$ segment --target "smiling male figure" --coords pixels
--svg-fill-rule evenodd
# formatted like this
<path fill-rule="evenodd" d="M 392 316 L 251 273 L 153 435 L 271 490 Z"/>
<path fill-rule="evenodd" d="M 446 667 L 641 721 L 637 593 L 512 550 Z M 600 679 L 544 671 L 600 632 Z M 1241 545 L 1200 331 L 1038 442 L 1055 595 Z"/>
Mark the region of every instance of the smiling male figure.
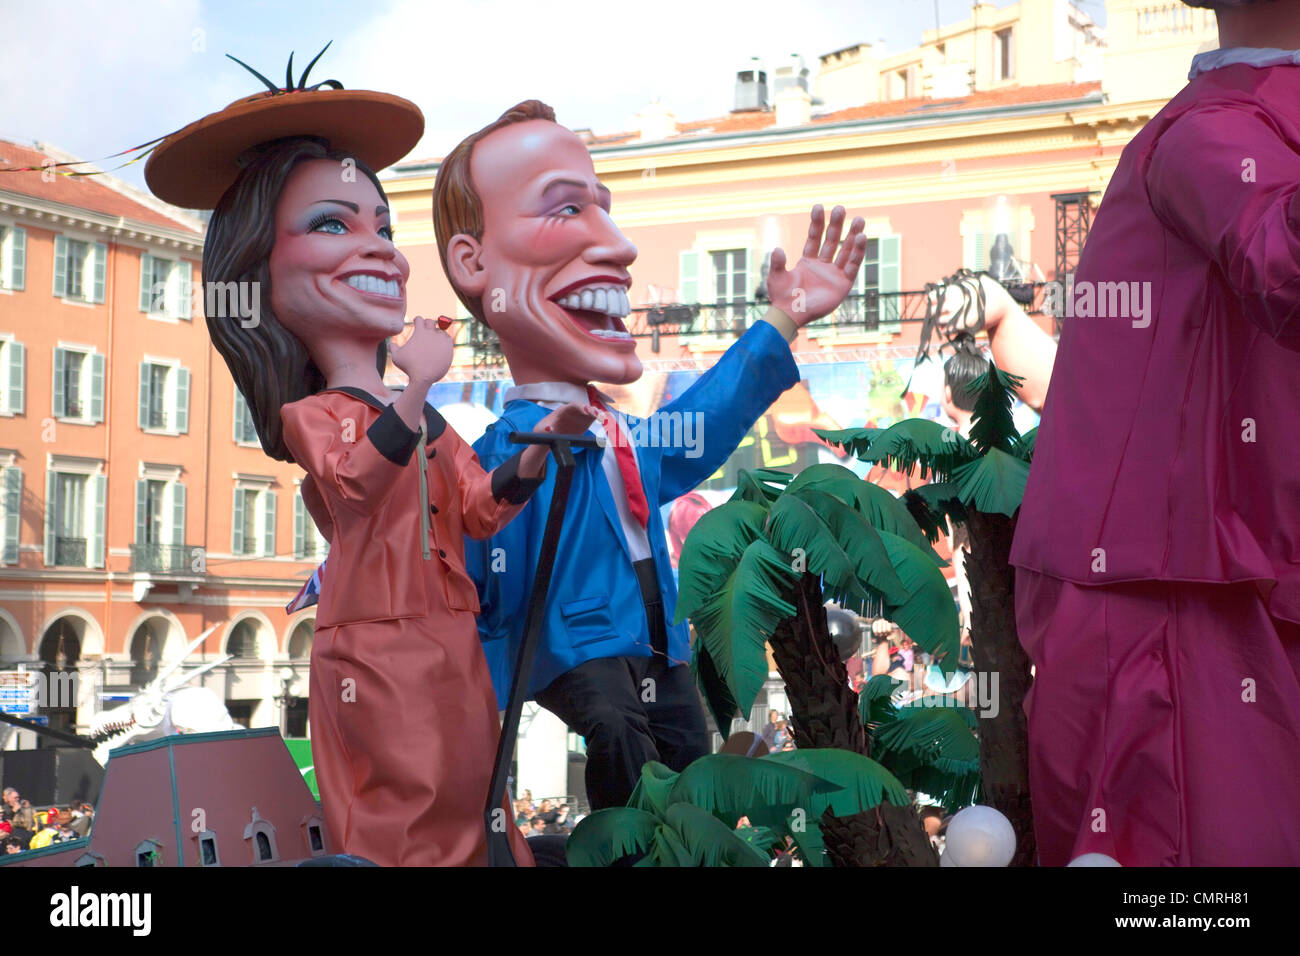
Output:
<path fill-rule="evenodd" d="M 866 251 L 860 218 L 841 241 L 844 211 L 836 207 L 827 228 L 820 207 L 814 210 L 802 261 L 790 270 L 780 249 L 773 254 L 768 286 L 772 306 L 691 389 L 658 413 L 668 421 L 697 421 L 702 431 L 690 443 L 632 442 L 647 431 L 645 423 L 611 410 L 591 431 L 609 440 L 603 450 L 574 449 L 577 462 L 546 606 L 542 642 L 534 665 L 528 694 L 587 739 L 587 793 L 593 809 L 625 804 L 646 761 L 658 760 L 677 770 L 710 751 L 705 721 L 689 670 L 689 629 L 672 623 L 677 597 L 659 508 L 702 482 L 724 462 L 760 415 L 799 377 L 788 345 L 800 326 L 833 310 L 847 294 Z M 434 219 L 439 251 L 448 277 L 467 308 L 496 332 L 514 382 L 501 417 L 474 446 L 485 469 L 515 454 L 511 431 L 530 431 L 551 408 L 571 400 L 611 403 L 592 382 L 623 384 L 637 380 L 643 369 L 625 325 L 636 250 L 610 218 L 610 191 L 597 180 L 588 149 L 543 103 L 528 100 L 456 147 L 440 166 L 434 191 Z M 500 702 L 507 699 L 554 484 L 553 471 L 512 525 L 485 542 L 467 542 L 467 567 L 479 587 L 479 631 Z"/>

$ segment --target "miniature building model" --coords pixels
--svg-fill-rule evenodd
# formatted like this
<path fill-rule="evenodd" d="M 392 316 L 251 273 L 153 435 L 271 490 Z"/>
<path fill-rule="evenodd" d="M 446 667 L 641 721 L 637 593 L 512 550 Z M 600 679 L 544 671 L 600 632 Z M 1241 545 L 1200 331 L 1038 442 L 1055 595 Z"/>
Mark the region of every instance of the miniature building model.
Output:
<path fill-rule="evenodd" d="M 112 750 L 90 837 L 0 859 L 0 866 L 210 866 L 293 865 L 332 853 L 321 811 L 276 728 L 264 728 L 172 736 Z"/>

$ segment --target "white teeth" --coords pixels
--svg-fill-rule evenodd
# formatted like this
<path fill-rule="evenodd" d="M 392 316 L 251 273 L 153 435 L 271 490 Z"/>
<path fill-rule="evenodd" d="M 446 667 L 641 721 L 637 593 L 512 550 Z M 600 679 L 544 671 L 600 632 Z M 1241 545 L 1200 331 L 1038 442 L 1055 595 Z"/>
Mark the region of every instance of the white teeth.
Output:
<path fill-rule="evenodd" d="M 591 330 L 591 334 L 609 340 L 632 340 L 631 334 L 625 331 L 609 329 L 599 329 L 597 330 Z"/>
<path fill-rule="evenodd" d="M 379 294 L 392 297 L 399 297 L 400 289 L 396 280 L 387 280 L 371 275 L 354 275 L 347 278 L 347 284 L 361 291 L 373 294 Z"/>
<path fill-rule="evenodd" d="M 618 289 L 619 301 L 619 307 L 621 310 L 621 317 L 625 317 L 630 314 L 631 309 L 629 299 L 625 289 Z"/>
<path fill-rule="evenodd" d="M 590 289 L 586 289 L 581 292 L 580 297 L 580 308 L 589 310 L 594 306 L 594 292 Z"/>
<path fill-rule="evenodd" d="M 607 291 L 602 288 L 593 290 L 594 295 L 592 307 L 595 311 L 606 313 L 607 309 L 606 300 L 607 302 Z"/>

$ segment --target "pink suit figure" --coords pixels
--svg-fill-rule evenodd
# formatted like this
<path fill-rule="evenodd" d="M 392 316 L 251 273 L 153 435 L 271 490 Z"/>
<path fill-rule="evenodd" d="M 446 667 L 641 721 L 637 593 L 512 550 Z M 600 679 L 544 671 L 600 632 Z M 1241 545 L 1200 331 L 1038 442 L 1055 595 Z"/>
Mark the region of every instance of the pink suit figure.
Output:
<path fill-rule="evenodd" d="M 1037 668 L 1028 701 L 1031 785 L 1041 864 L 1058 866 L 1087 851 L 1108 854 L 1124 865 L 1297 865 L 1300 853 L 1300 735 L 1300 470 L 1294 445 L 1300 426 L 1300 54 L 1240 47 L 1203 54 L 1194 59 L 1191 82 L 1126 147 L 1081 258 L 1075 281 L 1076 306 L 1092 294 L 1094 315 L 1066 319 L 1012 554 L 1017 571 L 1017 618 L 1021 639 Z M 1121 288 L 1102 283 L 1122 283 L 1130 304 L 1127 314 L 1102 314 Z"/>

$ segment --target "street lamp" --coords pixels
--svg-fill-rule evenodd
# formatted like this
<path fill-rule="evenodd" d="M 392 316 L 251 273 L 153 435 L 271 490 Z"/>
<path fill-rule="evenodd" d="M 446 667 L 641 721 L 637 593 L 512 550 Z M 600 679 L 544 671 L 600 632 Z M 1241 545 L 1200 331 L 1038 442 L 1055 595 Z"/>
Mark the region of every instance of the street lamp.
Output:
<path fill-rule="evenodd" d="M 287 738 L 288 722 L 288 707 L 293 698 L 291 691 L 291 686 L 296 674 L 292 667 L 286 666 L 281 668 L 278 675 L 281 683 L 281 693 L 274 698 L 279 703 L 281 712 L 280 726 L 281 736 Z"/>

